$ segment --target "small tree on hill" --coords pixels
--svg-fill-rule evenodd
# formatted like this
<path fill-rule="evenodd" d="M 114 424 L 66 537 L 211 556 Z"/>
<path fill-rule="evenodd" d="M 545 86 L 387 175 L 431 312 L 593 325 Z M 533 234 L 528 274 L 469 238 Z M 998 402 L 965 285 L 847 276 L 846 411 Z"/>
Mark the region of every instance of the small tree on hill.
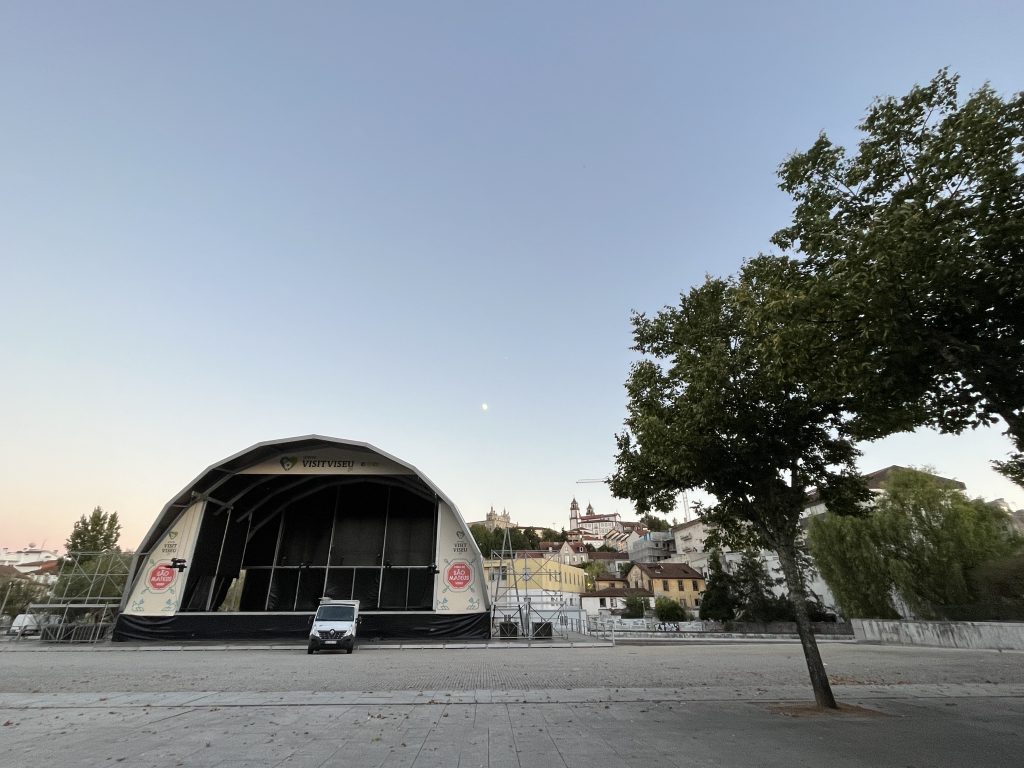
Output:
<path fill-rule="evenodd" d="M 651 532 L 666 532 L 670 530 L 670 525 L 668 521 L 660 516 L 648 513 L 640 517 L 639 521 L 648 528 Z"/>

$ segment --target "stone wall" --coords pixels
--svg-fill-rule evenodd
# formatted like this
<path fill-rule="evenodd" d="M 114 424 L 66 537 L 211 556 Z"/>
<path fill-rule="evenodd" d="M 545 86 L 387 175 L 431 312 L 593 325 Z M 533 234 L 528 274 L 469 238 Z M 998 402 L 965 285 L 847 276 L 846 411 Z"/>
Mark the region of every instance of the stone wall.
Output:
<path fill-rule="evenodd" d="M 767 623 L 700 621 L 662 623 L 641 619 L 614 619 L 610 620 L 590 620 L 590 631 L 601 635 L 608 634 L 614 629 L 616 636 L 625 639 L 630 637 L 643 638 L 697 638 L 703 636 L 721 636 L 758 638 L 797 637 L 796 623 L 790 622 L 777 622 Z M 853 639 L 853 629 L 848 622 L 812 622 L 812 630 L 817 636 L 847 639 Z"/>
<path fill-rule="evenodd" d="M 916 621 L 852 619 L 854 637 L 860 642 L 972 649 L 1024 650 L 1024 623 Z"/>

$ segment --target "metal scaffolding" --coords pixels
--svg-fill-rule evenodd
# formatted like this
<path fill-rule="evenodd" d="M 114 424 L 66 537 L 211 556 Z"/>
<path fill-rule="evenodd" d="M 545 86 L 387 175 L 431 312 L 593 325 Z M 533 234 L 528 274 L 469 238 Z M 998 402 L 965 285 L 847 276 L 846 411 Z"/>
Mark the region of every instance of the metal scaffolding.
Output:
<path fill-rule="evenodd" d="M 27 611 L 32 618 L 31 624 L 38 627 L 42 641 L 60 643 L 93 643 L 106 639 L 114 623 L 126 584 L 133 554 L 107 550 L 100 552 L 83 552 L 69 553 L 61 560 L 59 573 L 46 602 L 29 604 Z"/>
<path fill-rule="evenodd" d="M 509 532 L 506 528 L 501 549 L 492 550 L 490 562 L 492 588 L 492 636 L 496 635 L 499 639 L 568 639 L 570 632 L 582 633 L 587 630 L 581 607 L 569 605 L 564 592 L 543 588 L 543 584 L 561 576 L 562 572 L 556 553 L 543 553 L 538 556 L 526 557 L 511 548 Z"/>

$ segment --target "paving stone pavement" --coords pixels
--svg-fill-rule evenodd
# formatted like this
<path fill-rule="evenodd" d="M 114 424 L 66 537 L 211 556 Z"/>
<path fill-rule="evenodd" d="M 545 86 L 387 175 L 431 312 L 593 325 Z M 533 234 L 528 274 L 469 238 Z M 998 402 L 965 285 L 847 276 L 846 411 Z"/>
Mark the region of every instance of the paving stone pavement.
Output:
<path fill-rule="evenodd" d="M 359 766 L 533 768 L 653 768 L 683 766 L 1015 766 L 1024 763 L 1024 655 L 965 651 L 908 653 L 903 649 L 853 648 L 825 650 L 835 672 L 837 699 L 856 708 L 840 714 L 820 714 L 805 707 L 811 695 L 805 677 L 794 676 L 790 652 L 767 646 L 744 649 L 641 649 L 538 650 L 505 654 L 396 650 L 364 655 L 318 657 L 266 652 L 50 653 L 0 654 L 0 766 L 160 766 Z M 302 690 L 301 668 L 330 678 L 331 690 Z M 181 690 L 192 667 L 216 685 L 211 689 Z M 631 666 L 636 684 L 662 680 L 662 685 L 603 685 Z M 442 683 L 434 689 L 402 685 L 403 672 Z M 558 668 L 568 670 L 579 687 L 548 687 Z M 264 690 L 264 683 L 295 679 L 288 690 Z M 678 685 L 664 686 L 665 668 L 677 669 Z M 500 667 L 495 678 L 480 674 L 476 667 Z M 281 677 L 260 672 L 270 664 L 284 669 Z M 129 690 L 104 690 L 103 681 L 120 683 Z M 496 684 L 476 689 L 465 684 L 482 679 Z M 522 678 L 526 688 L 507 684 Z"/>

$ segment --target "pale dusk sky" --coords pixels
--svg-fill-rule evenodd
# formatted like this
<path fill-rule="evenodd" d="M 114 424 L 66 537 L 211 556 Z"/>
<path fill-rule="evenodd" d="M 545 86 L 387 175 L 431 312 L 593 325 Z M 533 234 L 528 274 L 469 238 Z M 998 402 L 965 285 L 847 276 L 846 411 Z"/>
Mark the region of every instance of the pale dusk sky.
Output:
<path fill-rule="evenodd" d="M 0 386 L 0 546 L 62 545 L 76 519 L 97 505 L 120 513 L 124 548 L 135 548 L 162 506 L 206 466 L 259 441 L 313 433 L 364 441 L 417 466 L 453 499 L 467 520 L 481 519 L 492 505 L 521 523 L 564 527 L 571 498 L 633 520 L 633 508 L 599 484 L 576 481 L 609 475 L 625 410 L 631 310 L 655 311 L 709 275 L 730 275 L 788 221 L 789 201 L 776 187 L 775 170 L 790 152 L 807 148 L 822 129 L 844 145 L 856 141 L 855 126 L 875 95 L 903 94 L 945 66 L 961 74 L 965 93 L 988 81 L 1004 95 L 1024 89 L 1024 6 L 1016 2 L 732 3 L 728 4 L 588 2 L 278 3 L 0 2 L 0 309 L 4 363 Z M 1024 493 L 988 467 L 1011 448 L 997 428 L 959 436 L 901 435 L 864 448 L 864 472 L 892 464 L 927 465 L 967 483 L 969 493 L 1024 506 Z"/>

